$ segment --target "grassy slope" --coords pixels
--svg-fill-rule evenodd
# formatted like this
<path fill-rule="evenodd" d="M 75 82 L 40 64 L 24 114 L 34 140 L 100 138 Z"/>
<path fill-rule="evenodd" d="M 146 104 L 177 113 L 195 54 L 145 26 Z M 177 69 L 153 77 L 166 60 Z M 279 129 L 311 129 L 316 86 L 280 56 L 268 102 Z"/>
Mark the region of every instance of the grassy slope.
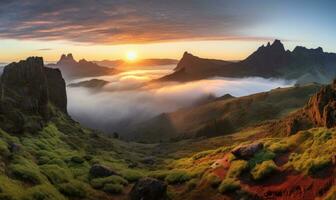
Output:
<path fill-rule="evenodd" d="M 308 100 L 311 95 L 318 91 L 320 85 L 311 84 L 303 86 L 288 88 L 275 89 L 268 92 L 260 93 L 243 97 L 216 101 L 199 106 L 191 108 L 182 109 L 172 113 L 161 115 L 147 122 L 142 124 L 136 128 L 137 139 L 143 141 L 151 141 L 166 140 L 171 138 L 188 137 L 195 135 L 206 136 L 216 136 L 236 132 L 252 125 L 255 125 L 266 120 L 278 119 L 302 107 Z"/>

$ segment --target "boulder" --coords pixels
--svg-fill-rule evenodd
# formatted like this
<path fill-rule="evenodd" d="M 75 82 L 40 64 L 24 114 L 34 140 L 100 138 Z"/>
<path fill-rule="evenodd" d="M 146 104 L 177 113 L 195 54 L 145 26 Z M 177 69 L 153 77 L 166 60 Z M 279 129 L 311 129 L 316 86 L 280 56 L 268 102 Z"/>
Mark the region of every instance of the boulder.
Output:
<path fill-rule="evenodd" d="M 142 178 L 136 182 L 131 191 L 129 194 L 129 199 L 132 200 L 164 200 L 168 199 L 167 194 L 167 187 L 166 183 L 163 182 L 153 178 Z"/>
<path fill-rule="evenodd" d="M 119 175 L 114 171 L 109 168 L 109 167 L 102 165 L 98 164 L 94 164 L 90 169 L 89 174 L 90 172 L 91 177 L 96 178 L 101 177 L 105 177 L 113 175 Z"/>
<path fill-rule="evenodd" d="M 232 154 L 238 158 L 244 159 L 248 159 L 254 156 L 255 152 L 256 153 L 263 148 L 263 143 L 259 142 L 255 142 L 257 143 L 248 144 L 248 145 L 239 146 L 235 148 L 231 151 Z"/>

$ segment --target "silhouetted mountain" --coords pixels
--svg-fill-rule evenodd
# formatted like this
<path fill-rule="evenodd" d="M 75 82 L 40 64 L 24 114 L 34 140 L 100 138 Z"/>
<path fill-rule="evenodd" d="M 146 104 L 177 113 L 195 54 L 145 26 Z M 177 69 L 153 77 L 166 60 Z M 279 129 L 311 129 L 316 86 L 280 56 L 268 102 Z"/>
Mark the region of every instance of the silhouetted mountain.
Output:
<path fill-rule="evenodd" d="M 95 88 L 100 88 L 109 83 L 108 81 L 97 79 L 90 79 L 92 80 L 88 80 L 74 83 L 69 84 L 68 87 L 78 87 Z"/>
<path fill-rule="evenodd" d="M 1 87 L 0 112 L 4 121 L 0 121 L 1 128 L 13 132 L 22 132 L 23 130 L 28 128 L 39 127 L 40 122 L 47 120 L 54 115 L 52 106 L 54 106 L 65 114 L 67 113 L 67 100 L 64 80 L 59 69 L 53 69 L 45 67 L 44 66 L 42 57 L 31 57 L 26 60 L 21 61 L 17 63 L 12 63 L 6 66 L 2 75 L 0 85 Z"/>
<path fill-rule="evenodd" d="M 314 82 L 327 83 L 331 81 L 336 75 L 336 54 L 323 52 L 323 49 L 320 47 L 316 49 L 308 49 L 304 47 L 297 47 L 292 51 L 286 50 L 280 40 L 276 40 L 271 44 L 269 43 L 260 47 L 253 53 L 245 59 L 236 63 L 230 63 L 223 61 L 221 64 L 218 60 L 208 59 L 204 59 L 185 53 L 175 69 L 175 72 L 159 79 L 159 81 L 186 81 L 202 79 L 214 76 L 233 77 L 237 77 L 256 76 L 268 78 L 274 78 L 295 79 L 300 83 Z"/>
<path fill-rule="evenodd" d="M 116 73 L 116 70 L 111 68 L 105 67 L 103 67 L 93 62 L 87 61 L 84 59 L 79 60 L 78 62 L 73 58 L 72 54 L 65 55 L 63 54 L 58 62 L 55 64 L 48 65 L 48 66 L 61 69 L 62 72 L 65 78 L 70 80 L 72 79 L 86 77 L 96 76 L 107 75 L 111 74 Z"/>

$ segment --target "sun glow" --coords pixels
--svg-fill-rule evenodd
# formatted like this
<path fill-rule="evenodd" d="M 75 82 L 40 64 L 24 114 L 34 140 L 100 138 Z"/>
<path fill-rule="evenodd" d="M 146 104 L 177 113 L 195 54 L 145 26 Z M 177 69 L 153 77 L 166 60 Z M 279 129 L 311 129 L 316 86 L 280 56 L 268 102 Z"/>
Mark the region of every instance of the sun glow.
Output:
<path fill-rule="evenodd" d="M 133 51 L 129 51 L 126 53 L 126 57 L 127 61 L 128 61 L 132 62 L 136 60 L 138 56 L 137 53 L 138 52 Z"/>

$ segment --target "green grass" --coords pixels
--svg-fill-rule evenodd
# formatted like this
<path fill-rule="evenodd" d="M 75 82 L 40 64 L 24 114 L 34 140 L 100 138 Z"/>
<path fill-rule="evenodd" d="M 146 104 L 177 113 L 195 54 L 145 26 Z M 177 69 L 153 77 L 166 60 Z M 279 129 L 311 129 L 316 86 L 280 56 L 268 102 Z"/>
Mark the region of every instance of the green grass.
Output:
<path fill-rule="evenodd" d="M 251 171 L 252 176 L 254 180 L 259 180 L 264 178 L 269 175 L 273 172 L 277 170 L 278 169 L 273 160 L 268 160 L 261 163 L 262 164 L 257 164 Z"/>
<path fill-rule="evenodd" d="M 226 178 L 228 179 L 224 179 L 219 186 L 218 191 L 223 194 L 224 193 L 233 191 L 239 189 L 240 187 L 239 181 L 235 180 L 237 179 L 230 178 Z"/>
<path fill-rule="evenodd" d="M 167 183 L 172 184 L 184 183 L 184 182 L 188 181 L 193 178 L 191 174 L 186 171 L 182 170 L 173 170 L 166 176 L 165 180 Z"/>
<path fill-rule="evenodd" d="M 48 163 L 48 165 L 44 165 L 40 166 L 41 171 L 48 179 L 52 184 L 55 184 L 67 182 L 73 178 L 71 173 L 68 169 L 62 168 L 57 165 L 53 164 L 49 165 Z"/>
<path fill-rule="evenodd" d="M 87 193 L 86 185 L 78 181 L 74 180 L 71 181 L 67 183 L 64 183 L 59 185 L 59 191 L 66 196 L 69 197 L 83 198 L 86 197 Z"/>
<path fill-rule="evenodd" d="M 107 177 L 103 178 L 99 178 L 93 179 L 90 181 L 91 186 L 96 189 L 100 189 L 104 187 L 107 184 L 117 184 L 125 186 L 128 185 L 128 181 L 121 177 L 119 176 L 114 175 Z"/>
<path fill-rule="evenodd" d="M 227 175 L 227 177 L 232 178 L 237 178 L 243 171 L 247 170 L 249 166 L 247 161 L 241 160 L 234 160 L 236 161 L 232 161 L 229 169 Z"/>
<path fill-rule="evenodd" d="M 123 186 L 119 184 L 107 183 L 109 184 L 104 185 L 103 189 L 101 189 L 105 192 L 113 194 L 118 194 L 122 193 L 123 189 Z"/>

